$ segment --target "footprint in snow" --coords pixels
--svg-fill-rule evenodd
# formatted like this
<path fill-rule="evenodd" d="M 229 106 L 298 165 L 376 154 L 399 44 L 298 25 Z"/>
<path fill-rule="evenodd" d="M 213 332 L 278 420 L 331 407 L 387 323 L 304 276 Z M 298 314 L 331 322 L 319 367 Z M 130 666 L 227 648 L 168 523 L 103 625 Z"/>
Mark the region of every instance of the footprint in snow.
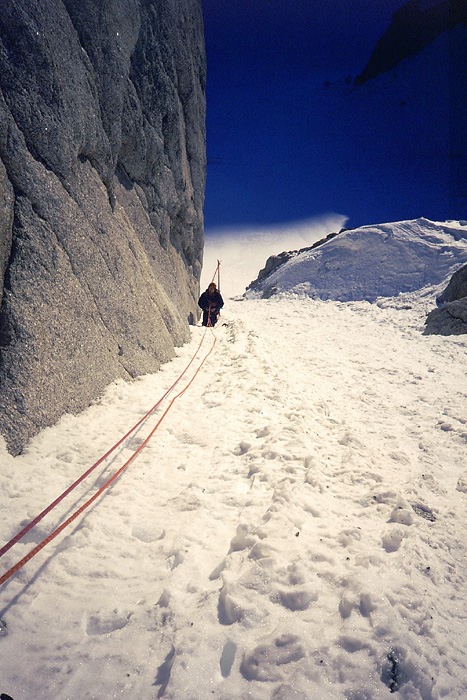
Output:
<path fill-rule="evenodd" d="M 400 547 L 406 535 L 402 530 L 395 528 L 384 535 L 382 539 L 382 544 L 387 553 L 391 553 L 397 551 Z"/>
<path fill-rule="evenodd" d="M 467 494 L 467 473 L 463 473 L 458 479 L 456 490 Z"/>
<path fill-rule="evenodd" d="M 224 645 L 222 653 L 220 660 L 220 668 L 223 678 L 227 678 L 229 676 L 234 662 L 237 649 L 236 644 L 229 639 Z"/>
<path fill-rule="evenodd" d="M 108 635 L 116 631 L 124 628 L 129 622 L 133 614 L 134 613 L 121 613 L 116 609 L 108 614 L 104 614 L 98 613 L 89 617 L 86 626 L 86 632 L 89 636 L 102 635 Z"/>
<path fill-rule="evenodd" d="M 406 508 L 402 507 L 396 507 L 392 512 L 389 519 L 389 522 L 392 522 L 406 525 L 408 526 L 413 524 L 413 513 Z"/>
<path fill-rule="evenodd" d="M 308 609 L 312 603 L 317 601 L 319 596 L 317 592 L 304 589 L 300 590 L 281 590 L 275 595 L 271 596 L 271 601 L 280 603 L 285 608 L 291 611 L 303 611 Z"/>
<path fill-rule="evenodd" d="M 230 583 L 224 581 L 224 583 L 220 592 L 218 603 L 218 620 L 221 625 L 231 625 L 243 619 L 247 612 L 246 608 L 242 604 L 239 599 L 236 598 L 232 591 L 232 587 Z"/>
<path fill-rule="evenodd" d="M 291 634 L 283 634 L 265 643 L 259 645 L 250 652 L 245 654 L 241 663 L 240 670 L 243 676 L 247 680 L 270 681 L 279 681 L 283 679 L 284 674 L 288 669 L 288 665 L 297 662 L 305 656 L 305 650 L 298 636 Z"/>
<path fill-rule="evenodd" d="M 132 536 L 136 539 L 149 544 L 163 539 L 166 534 L 165 530 L 160 528 L 154 527 L 149 524 L 141 524 L 133 526 L 132 532 Z"/>
<path fill-rule="evenodd" d="M 271 700 L 309 700 L 309 696 L 296 689 L 293 685 L 291 686 L 285 684 L 281 684 L 278 688 L 276 688 L 271 696 Z"/>
<path fill-rule="evenodd" d="M 237 456 L 241 456 L 245 454 L 250 450 L 252 445 L 249 442 L 245 441 L 241 441 L 238 446 L 234 449 L 233 453 Z"/>

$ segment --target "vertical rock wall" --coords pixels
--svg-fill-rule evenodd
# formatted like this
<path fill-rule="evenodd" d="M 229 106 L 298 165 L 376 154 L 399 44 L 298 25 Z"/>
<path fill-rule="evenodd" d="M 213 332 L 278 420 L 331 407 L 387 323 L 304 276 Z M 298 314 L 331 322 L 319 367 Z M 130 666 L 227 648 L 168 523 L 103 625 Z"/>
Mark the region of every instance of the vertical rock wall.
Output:
<path fill-rule="evenodd" d="M 155 371 L 189 335 L 188 322 L 195 317 L 203 246 L 203 207 L 205 175 L 205 54 L 200 0 L 4 0 L 0 17 L 0 329 L 0 430 L 13 454 L 22 450 L 29 438 L 67 412 L 83 410 L 113 379 Z"/>

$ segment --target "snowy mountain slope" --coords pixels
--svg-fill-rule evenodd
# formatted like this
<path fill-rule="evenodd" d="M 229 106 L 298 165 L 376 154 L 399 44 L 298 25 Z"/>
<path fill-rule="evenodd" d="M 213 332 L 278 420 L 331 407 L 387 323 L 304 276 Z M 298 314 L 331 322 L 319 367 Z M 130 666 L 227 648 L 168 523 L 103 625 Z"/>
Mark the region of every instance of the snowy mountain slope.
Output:
<path fill-rule="evenodd" d="M 467 261 L 467 226 L 457 222 L 436 223 L 422 218 L 416 220 L 368 226 L 344 232 L 315 249 L 298 253 L 267 277 L 255 284 L 246 296 L 253 297 L 259 295 L 267 297 L 280 292 L 291 292 L 325 300 L 330 299 L 341 301 L 364 300 L 375 302 L 378 297 L 392 297 L 404 292 L 415 291 L 431 285 L 443 284 L 455 270 Z"/>
<path fill-rule="evenodd" d="M 216 348 L 190 389 L 177 402 L 153 440 L 107 494 L 0 589 L 0 690 L 18 700 L 87 700 L 134 697 L 140 700 L 275 700 L 464 699 L 467 692 L 466 634 L 467 442 L 465 378 L 466 340 L 420 335 L 428 297 L 404 294 L 399 307 L 354 302 L 314 301 L 289 294 L 267 300 L 228 300 L 216 332 Z M 0 528 L 5 541 L 107 450 L 169 387 L 196 350 L 204 329 L 192 329 L 192 342 L 157 374 L 111 386 L 102 401 L 77 417 L 68 416 L 33 440 L 25 454 L 13 458 L 0 446 L 2 506 Z M 159 411 L 110 461 L 1 560 L 2 572 L 23 555 L 97 488 L 142 441 L 160 415 Z"/>

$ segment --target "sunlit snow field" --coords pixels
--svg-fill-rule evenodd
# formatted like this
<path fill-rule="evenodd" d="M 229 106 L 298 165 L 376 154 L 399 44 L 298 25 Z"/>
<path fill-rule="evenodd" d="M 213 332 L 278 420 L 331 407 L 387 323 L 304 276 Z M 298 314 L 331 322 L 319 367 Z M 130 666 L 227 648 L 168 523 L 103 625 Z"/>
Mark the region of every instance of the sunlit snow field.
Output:
<path fill-rule="evenodd" d="M 154 436 L 116 483 L 63 533 L 40 552 L 0 589 L 0 691 L 17 700 L 120 698 L 188 700 L 369 700 L 399 696 L 405 700 L 464 699 L 467 695 L 466 625 L 467 531 L 467 429 L 466 336 L 423 336 L 424 319 L 447 280 L 438 281 L 439 249 L 426 264 L 426 284 L 420 289 L 374 301 L 322 301 L 290 289 L 268 299 L 240 297 L 251 270 L 239 270 L 208 238 L 203 285 L 214 272 L 216 259 L 222 257 L 221 282 L 226 303 L 215 331 L 193 326 L 191 342 L 156 374 L 111 385 L 101 400 L 77 417 L 69 415 L 34 439 L 23 455 L 13 458 L 0 446 L 2 508 L 0 530 L 4 543 L 71 484 L 155 404 L 196 353 L 193 372 L 215 342 L 214 349 L 188 390 L 176 400 Z M 188 381 L 191 373 L 123 446 L 1 559 L 3 574 L 92 494 L 142 443 L 171 399 Z M 459 237 L 445 253 L 452 255 L 445 277 L 467 259 L 467 239 Z M 250 245 L 248 260 L 258 270 L 268 257 Z M 371 246 L 365 245 L 366 265 L 372 266 Z"/>

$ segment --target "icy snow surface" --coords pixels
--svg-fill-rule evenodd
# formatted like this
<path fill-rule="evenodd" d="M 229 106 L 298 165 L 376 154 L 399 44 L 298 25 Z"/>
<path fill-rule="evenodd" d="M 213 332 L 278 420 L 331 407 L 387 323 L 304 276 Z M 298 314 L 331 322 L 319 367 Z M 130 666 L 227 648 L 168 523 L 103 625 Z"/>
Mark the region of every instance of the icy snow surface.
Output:
<path fill-rule="evenodd" d="M 439 288 L 436 278 L 431 286 L 371 304 L 366 301 L 321 301 L 286 293 L 267 300 L 227 299 L 219 325 L 207 333 L 194 367 L 217 339 L 214 350 L 189 389 L 175 403 L 151 441 L 108 492 L 0 588 L 0 691 L 18 700 L 71 700 L 119 698 L 189 700 L 368 700 L 398 697 L 405 700 L 460 699 L 467 697 L 466 621 L 467 463 L 466 337 L 422 336 L 423 322 Z M 110 386 L 102 400 L 77 417 L 69 415 L 37 437 L 23 455 L 13 458 L 0 446 L 2 508 L 0 512 L 1 534 L 5 542 L 88 468 L 142 416 L 171 385 L 196 351 L 205 329 L 193 327 L 191 342 L 157 374 Z M 123 446 L 1 559 L 2 574 L 82 503 L 137 449 L 167 406 L 165 402 Z"/>
<path fill-rule="evenodd" d="M 345 232 L 316 248 L 296 255 L 267 278 L 261 286 L 268 294 L 271 287 L 275 291 L 291 291 L 316 298 L 344 301 L 359 300 L 376 301 L 379 296 L 393 296 L 401 292 L 418 290 L 425 286 L 443 282 L 452 273 L 453 267 L 467 262 L 467 226 L 457 222 L 443 223 L 433 222 L 426 219 L 407 221 L 363 227 Z"/>

